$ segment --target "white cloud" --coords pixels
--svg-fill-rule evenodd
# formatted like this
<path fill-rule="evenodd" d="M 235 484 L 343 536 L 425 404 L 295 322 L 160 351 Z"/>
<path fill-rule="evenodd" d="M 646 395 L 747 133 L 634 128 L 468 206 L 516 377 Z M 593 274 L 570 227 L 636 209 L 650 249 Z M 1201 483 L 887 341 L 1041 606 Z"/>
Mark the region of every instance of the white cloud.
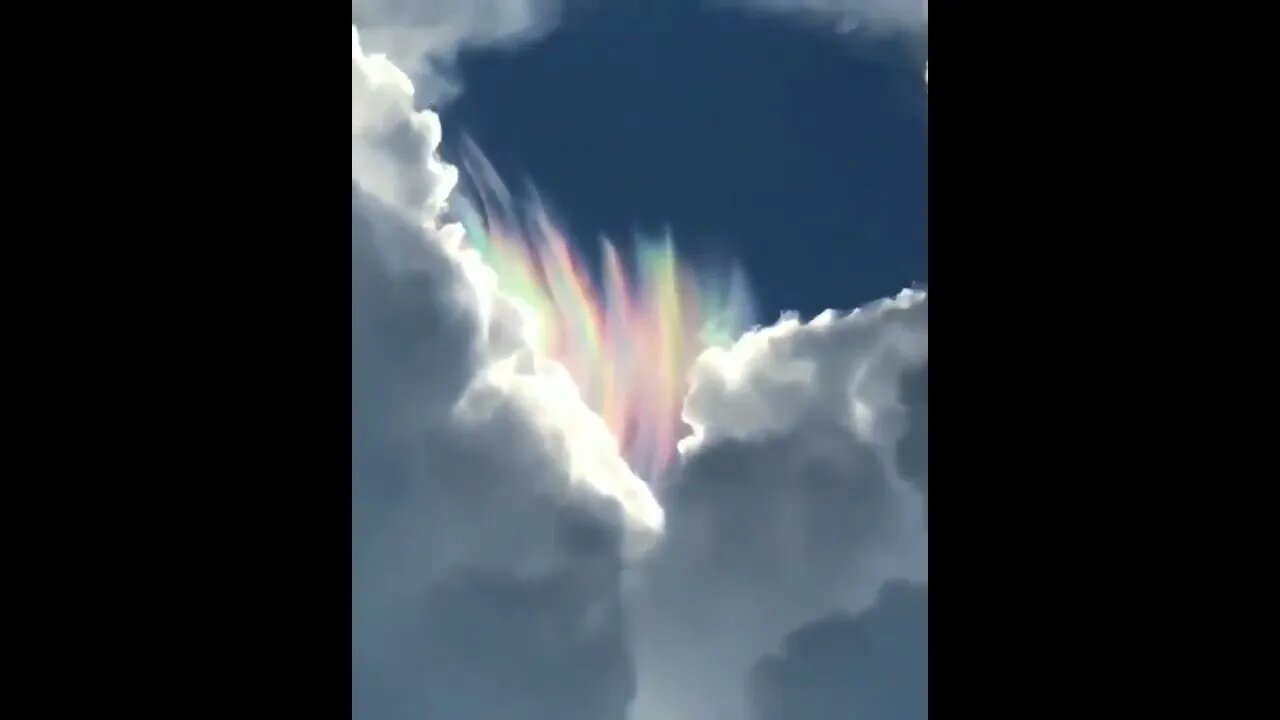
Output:
<path fill-rule="evenodd" d="M 403 283 L 425 297 L 408 299 L 417 304 L 439 303 L 430 311 L 452 317 L 466 336 L 452 346 L 433 349 L 439 355 L 454 355 L 469 366 L 466 386 L 453 400 L 447 420 L 458 427 L 479 428 L 499 414 L 510 413 L 537 442 L 557 472 L 546 479 L 548 490 L 587 503 L 601 498 L 619 502 L 630 539 L 641 544 L 661 528 L 663 513 L 645 484 L 627 468 L 603 422 L 580 400 L 563 367 L 539 355 L 526 341 L 523 316 L 515 304 L 497 291 L 495 276 L 474 251 L 463 247 L 461 225 L 439 225 L 440 216 L 458 173 L 435 155 L 442 135 L 438 118 L 431 110 L 413 111 L 413 84 L 383 57 L 365 55 L 353 26 L 353 96 L 352 133 L 353 217 L 359 216 L 365 224 L 353 229 L 353 253 L 372 252 L 388 283 Z M 411 323 L 416 319 L 408 314 L 401 320 Z"/>
<path fill-rule="evenodd" d="M 561 0 L 352 0 L 352 23 L 360 29 L 366 45 L 371 51 L 386 54 L 397 66 L 406 70 L 418 83 L 418 99 L 433 105 L 448 99 L 458 91 L 457 84 L 445 74 L 459 50 L 469 46 L 497 46 L 518 44 L 544 36 L 558 23 L 561 11 Z"/>
<path fill-rule="evenodd" d="M 630 659 L 621 624 L 619 576 L 623 554 L 643 551 L 660 532 L 664 514 L 647 487 L 624 463 L 603 422 L 581 402 L 563 370 L 528 347 L 521 314 L 497 289 L 493 272 L 462 244 L 461 229 L 439 221 L 458 174 L 436 156 L 442 130 L 434 112 L 414 110 L 413 83 L 387 59 L 366 53 L 352 27 L 352 365 L 353 438 L 352 500 L 354 699 L 361 720 L 408 717 L 502 717 L 538 720 L 623 718 L 632 687 Z M 509 683 L 502 693 L 479 691 L 447 673 L 461 668 Z M 518 603 L 512 612 L 492 607 L 502 597 Z"/>
<path fill-rule="evenodd" d="M 682 475 L 674 491 L 663 497 L 669 525 L 661 543 L 636 578 L 632 605 L 639 678 L 636 720 L 741 717 L 746 672 L 790 630 L 833 611 L 858 611 L 871 604 L 884 583 L 895 578 L 927 583 L 926 464 L 922 462 L 928 396 L 919 392 L 927 367 L 927 296 L 924 292 L 909 291 L 843 316 L 828 312 L 806 324 L 791 317 L 745 336 L 729 350 L 705 352 L 692 373 L 684 418 L 699 431 L 682 445 Z"/>
<path fill-rule="evenodd" d="M 830 310 L 803 324 L 796 315 L 785 315 L 776 325 L 747 332 L 729 349 L 711 349 L 700 357 L 691 372 L 683 418 L 695 432 L 679 444 L 682 454 L 691 455 L 713 440 L 725 437 L 741 440 L 766 439 L 797 427 L 804 414 L 819 415 L 848 426 L 860 440 L 883 445 L 896 439 L 893 428 L 883 429 L 895 410 L 896 394 L 891 385 L 906 368 L 927 358 L 927 334 L 923 320 L 927 315 L 927 296 L 923 291 L 905 290 L 897 296 L 841 316 Z"/>

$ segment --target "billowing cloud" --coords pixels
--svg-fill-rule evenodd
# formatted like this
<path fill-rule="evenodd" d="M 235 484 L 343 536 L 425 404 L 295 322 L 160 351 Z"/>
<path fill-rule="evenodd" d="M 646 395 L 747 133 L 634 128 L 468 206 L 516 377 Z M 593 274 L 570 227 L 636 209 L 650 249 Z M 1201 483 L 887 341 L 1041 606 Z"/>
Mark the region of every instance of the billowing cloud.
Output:
<path fill-rule="evenodd" d="M 438 221 L 457 174 L 435 156 L 442 130 L 434 113 L 414 110 L 413 84 L 386 58 L 365 53 L 353 26 L 352 95 L 353 712 L 362 719 L 503 717 L 518 720 L 624 720 L 635 682 L 621 614 L 620 577 L 623 560 L 650 545 L 663 525 L 662 511 L 644 483 L 627 468 L 602 421 L 582 403 L 563 369 L 531 350 L 521 311 L 497 291 L 495 276 L 462 242 L 462 230 Z"/>
<path fill-rule="evenodd" d="M 917 291 L 908 291 L 846 315 L 824 314 L 805 324 L 792 317 L 743 337 L 731 349 L 706 351 L 693 370 L 684 416 L 696 432 L 684 441 L 681 479 L 663 499 L 668 529 L 656 552 L 636 574 L 632 606 L 640 678 L 635 720 L 744 717 L 745 680 L 752 665 L 794 628 L 836 611 L 855 612 L 870 605 L 885 582 L 898 578 L 927 583 L 926 464 L 914 456 L 924 452 L 927 396 L 927 294 Z"/>
<path fill-rule="evenodd" d="M 372 52 L 386 54 L 396 66 L 405 70 L 418 84 L 418 100 L 433 105 L 446 100 L 458 91 L 458 85 L 448 76 L 448 69 L 458 51 L 470 46 L 511 46 L 542 37 L 558 23 L 562 8 L 561 0 L 352 0 L 352 23 L 361 29 L 362 42 Z"/>
<path fill-rule="evenodd" d="M 807 624 L 788 635 L 779 650 L 754 665 L 748 688 L 749 720 L 827 720 L 833 718 L 858 718 L 862 720 L 925 720 L 928 715 L 928 588 L 897 581 L 885 585 L 874 606 L 859 614 L 839 613 Z"/>

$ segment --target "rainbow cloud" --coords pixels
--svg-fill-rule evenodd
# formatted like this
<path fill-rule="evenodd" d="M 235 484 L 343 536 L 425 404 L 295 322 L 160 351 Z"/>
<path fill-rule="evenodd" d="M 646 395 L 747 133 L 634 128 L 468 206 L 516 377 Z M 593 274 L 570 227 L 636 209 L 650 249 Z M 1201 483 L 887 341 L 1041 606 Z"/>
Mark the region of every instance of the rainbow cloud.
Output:
<path fill-rule="evenodd" d="M 535 346 L 562 364 L 578 386 L 584 402 L 601 416 L 611 430 L 632 470 L 652 485 L 659 486 L 685 429 L 680 419 L 687 374 L 697 356 L 708 347 L 728 345 L 754 322 L 754 305 L 745 273 L 736 263 L 722 269 L 693 268 L 679 256 L 669 235 L 661 239 L 635 238 L 632 244 L 634 260 L 628 264 L 615 244 L 602 237 L 600 267 L 595 274 L 535 196 L 520 213 L 497 173 L 474 145 L 467 142 L 462 165 L 475 193 L 471 199 L 455 195 L 451 208 L 465 227 L 467 240 L 497 274 L 499 289 L 531 310 L 537 322 Z"/>

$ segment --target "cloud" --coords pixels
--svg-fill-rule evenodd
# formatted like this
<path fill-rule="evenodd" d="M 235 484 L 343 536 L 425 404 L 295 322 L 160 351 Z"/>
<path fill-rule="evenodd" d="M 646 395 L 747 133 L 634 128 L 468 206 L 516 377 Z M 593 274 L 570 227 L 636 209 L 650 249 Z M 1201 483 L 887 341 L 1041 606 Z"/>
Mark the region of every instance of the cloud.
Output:
<path fill-rule="evenodd" d="M 433 106 L 450 99 L 459 91 L 458 83 L 450 77 L 449 68 L 459 50 L 474 46 L 505 47 L 534 40 L 548 34 L 559 21 L 562 9 L 561 0 L 352 0 L 352 24 L 360 28 L 364 43 L 371 51 L 387 55 L 396 66 L 405 70 L 417 82 L 418 100 Z"/>
<path fill-rule="evenodd" d="M 460 227 L 439 223 L 458 173 L 436 157 L 442 129 L 434 112 L 414 110 L 414 84 L 386 58 L 365 53 L 352 26 L 352 450 L 353 714 L 363 719 L 501 717 L 519 720 L 623 720 L 635 684 L 621 610 L 620 579 L 624 561 L 650 546 L 663 526 L 663 509 L 623 461 L 601 420 L 581 402 L 563 370 L 528 347 L 523 314 L 496 290 L 495 276 L 462 242 Z"/>
<path fill-rule="evenodd" d="M 711 4 L 726 7 L 788 15 L 799 19 L 817 22 L 828 25 L 840 32 L 848 32 L 853 30 L 918 32 L 927 27 L 927 3 L 920 0 L 706 0 Z"/>
<path fill-rule="evenodd" d="M 352 145 L 353 201 L 353 260 L 363 260 L 368 252 L 388 283 L 412 288 L 390 302 L 412 302 L 420 306 L 400 317 L 409 333 L 425 333 L 417 313 L 446 312 L 467 334 L 448 348 L 433 348 L 437 358 L 454 354 L 465 360 L 471 370 L 464 393 L 452 398 L 449 419 L 460 426 L 480 426 L 510 412 L 536 432 L 543 448 L 562 466 L 564 490 L 581 499 L 602 496 L 621 502 L 628 529 L 653 533 L 661 524 L 661 510 L 643 482 L 630 473 L 600 419 L 582 403 L 563 368 L 541 356 L 527 343 L 526 318 L 517 304 L 498 292 L 496 277 L 475 252 L 464 246 L 460 224 L 440 225 L 440 217 L 458 174 L 436 155 L 442 134 L 436 114 L 412 109 L 413 84 L 382 57 L 365 55 L 353 26 L 353 102 Z M 391 332 L 373 340 L 395 338 Z"/>
<path fill-rule="evenodd" d="M 871 605 L 883 583 L 897 578 L 927 583 L 927 463 L 921 460 L 927 441 L 927 294 L 919 290 L 906 292 L 842 316 L 829 312 L 805 324 L 792 316 L 742 337 L 732 348 L 703 353 L 691 374 L 691 388 L 685 401 L 685 419 L 696 431 L 682 443 L 682 473 L 673 490 L 662 497 L 668 526 L 660 545 L 635 575 L 631 600 L 639 675 L 636 720 L 742 718 L 745 679 L 752 664 L 794 628 L 835 611 L 854 612 Z"/>
<path fill-rule="evenodd" d="M 762 659 L 754 666 L 749 683 L 750 720 L 826 720 L 830 718 L 858 718 L 862 720 L 925 720 L 928 715 L 928 593 L 925 587 L 894 581 L 883 588 L 874 606 L 858 615 L 836 614 L 807 624 L 788 635 L 779 651 Z"/>
<path fill-rule="evenodd" d="M 704 0 L 714 6 L 784 16 L 812 26 L 833 30 L 841 34 L 857 32 L 875 34 L 891 34 L 906 35 L 922 41 L 928 33 L 928 0 Z M 926 91 L 928 87 L 928 64 L 926 60 L 922 73 Z"/>

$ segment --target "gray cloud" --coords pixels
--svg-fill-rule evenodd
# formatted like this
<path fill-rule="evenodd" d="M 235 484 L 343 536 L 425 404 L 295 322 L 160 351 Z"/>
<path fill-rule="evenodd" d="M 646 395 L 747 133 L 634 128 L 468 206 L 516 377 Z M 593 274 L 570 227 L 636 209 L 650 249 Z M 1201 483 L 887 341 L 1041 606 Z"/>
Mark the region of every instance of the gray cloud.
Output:
<path fill-rule="evenodd" d="M 928 715 L 928 588 L 895 581 L 884 587 L 874 606 L 857 615 L 840 613 L 809 623 L 787 635 L 778 652 L 769 655 L 754 666 L 749 683 L 750 720 L 925 720 Z"/>
<path fill-rule="evenodd" d="M 635 720 L 672 720 L 744 717 L 744 681 L 752 664 L 797 626 L 836 611 L 857 611 L 871 605 L 884 582 L 897 578 L 927 582 L 926 464 L 918 458 L 928 437 L 916 424 L 927 420 L 927 295 L 910 291 L 844 316 L 826 314 L 804 325 L 793 317 L 744 337 L 732 349 L 705 353 L 693 371 L 684 416 L 696 432 L 682 444 L 683 466 L 674 490 L 662 497 L 668 526 L 660 545 L 636 574 L 630 598 L 640 675 Z"/>

